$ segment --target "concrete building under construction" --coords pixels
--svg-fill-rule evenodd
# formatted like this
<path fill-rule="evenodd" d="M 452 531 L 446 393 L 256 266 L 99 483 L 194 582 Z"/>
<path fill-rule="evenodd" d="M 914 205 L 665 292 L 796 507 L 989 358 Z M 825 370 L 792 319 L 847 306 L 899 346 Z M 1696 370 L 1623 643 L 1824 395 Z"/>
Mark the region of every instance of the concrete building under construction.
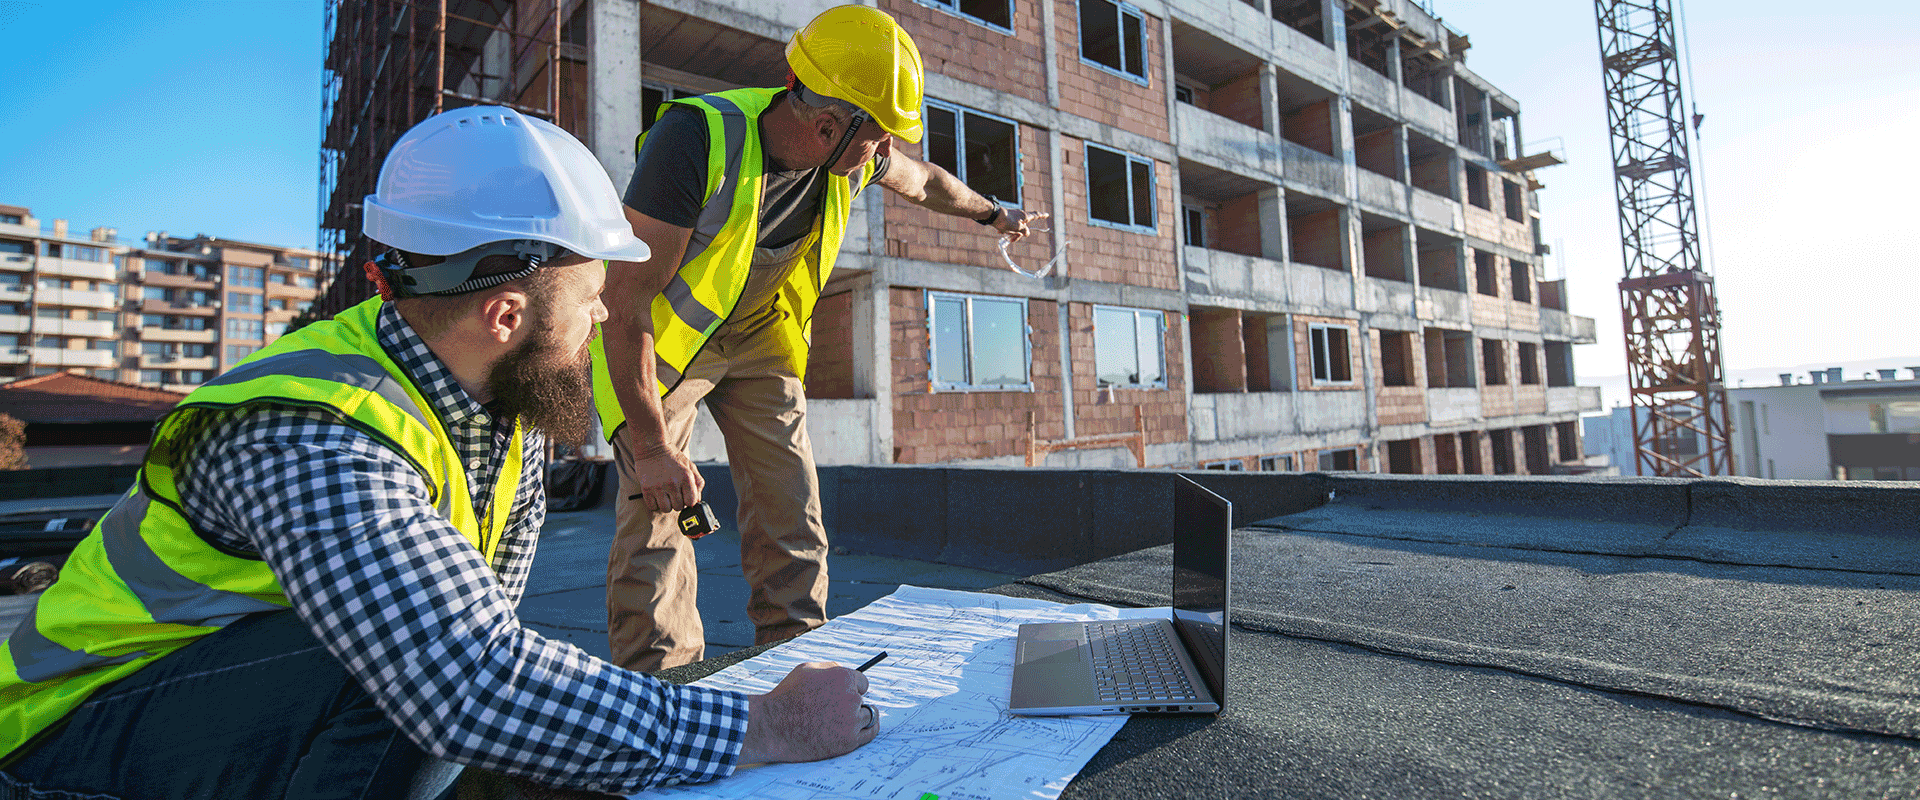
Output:
<path fill-rule="evenodd" d="M 837 270 L 816 313 L 808 386 L 814 447 L 822 464 L 936 463 L 1204 466 L 1224 469 L 1543 474 L 1581 461 L 1578 414 L 1599 409 L 1598 389 L 1574 385 L 1573 345 L 1594 342 L 1593 320 L 1569 314 L 1562 281 L 1544 281 L 1534 171 L 1558 159 L 1521 150 L 1520 104 L 1465 67 L 1468 39 L 1408 0 L 880 0 L 914 37 L 927 63 L 927 139 L 904 150 L 944 166 L 984 193 L 1053 215 L 1053 229 L 1008 249 L 1028 269 L 1060 256 L 1054 274 L 1040 281 L 1010 272 L 990 230 L 939 216 L 878 190 L 860 196 Z M 477 103 L 509 104 L 559 123 L 586 141 L 621 187 L 633 170 L 635 138 L 665 99 L 714 90 L 783 83 L 785 38 L 831 2 L 572 0 L 366 0 L 329 4 L 322 241 L 350 264 L 318 305 L 328 312 L 366 296 L 358 215 L 386 149 L 407 127 L 438 110 Z M 696 437 L 696 457 L 725 458 L 712 429 Z"/>

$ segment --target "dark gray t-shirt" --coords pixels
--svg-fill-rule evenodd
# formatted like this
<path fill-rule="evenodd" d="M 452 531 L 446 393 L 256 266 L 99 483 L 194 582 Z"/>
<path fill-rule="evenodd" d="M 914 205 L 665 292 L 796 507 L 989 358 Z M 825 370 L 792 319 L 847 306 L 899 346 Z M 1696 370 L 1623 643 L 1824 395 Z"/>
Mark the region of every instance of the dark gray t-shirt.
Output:
<path fill-rule="evenodd" d="M 706 158 L 710 144 L 704 114 L 693 108 L 673 106 L 648 131 L 638 156 L 638 163 L 623 198 L 626 206 L 668 224 L 692 229 L 705 202 Z M 809 233 L 825 192 L 827 171 L 825 167 L 779 172 L 770 156 L 766 156 L 758 247 L 777 248 L 791 243 Z M 877 157 L 870 185 L 888 170 L 891 158 Z M 783 102 L 784 93 L 775 97 L 774 102 Z"/>

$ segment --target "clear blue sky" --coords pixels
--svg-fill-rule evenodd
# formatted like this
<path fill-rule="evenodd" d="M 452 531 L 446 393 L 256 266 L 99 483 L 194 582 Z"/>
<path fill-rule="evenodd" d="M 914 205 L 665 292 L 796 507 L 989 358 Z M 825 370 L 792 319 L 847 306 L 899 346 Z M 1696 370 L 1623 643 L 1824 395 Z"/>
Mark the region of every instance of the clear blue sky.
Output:
<path fill-rule="evenodd" d="M 1914 356 L 1920 272 L 1909 264 L 1920 249 L 1920 162 L 1911 149 L 1920 138 L 1920 2 L 1818 3 L 1782 0 L 1688 0 L 1685 4 L 1693 55 L 1694 99 L 1707 116 L 1699 160 L 1711 223 L 1729 371 Z M 0 0 L 0 148 L 10 166 L 0 173 L 0 202 L 30 206 L 40 218 L 68 217 L 77 227 L 114 226 L 125 236 L 154 230 L 309 246 L 316 240 L 321 16 L 320 0 L 199 0 L 135 3 Z M 1435 11 L 1474 42 L 1466 64 L 1520 101 L 1528 141 L 1554 140 L 1571 163 L 1541 171 L 1549 276 L 1567 275 L 1573 312 L 1598 320 L 1599 344 L 1578 349 L 1577 370 L 1584 376 L 1624 373 L 1616 285 L 1622 274 L 1591 1 L 1433 0 Z"/>
<path fill-rule="evenodd" d="M 322 7 L 320 0 L 185 0 L 181 2 L 91 2 L 87 0 L 0 0 L 0 149 L 8 166 L 0 175 L 0 203 L 29 206 L 39 219 L 66 218 L 77 228 L 116 227 L 125 238 L 160 229 L 180 236 L 202 233 L 247 241 L 310 247 L 317 241 Z"/>

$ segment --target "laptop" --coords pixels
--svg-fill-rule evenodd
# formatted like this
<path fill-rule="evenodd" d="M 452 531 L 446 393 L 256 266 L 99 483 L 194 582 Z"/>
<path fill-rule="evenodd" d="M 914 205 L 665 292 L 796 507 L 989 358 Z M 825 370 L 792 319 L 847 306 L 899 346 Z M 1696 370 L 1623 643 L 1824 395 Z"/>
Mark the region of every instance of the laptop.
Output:
<path fill-rule="evenodd" d="M 1219 712 L 1224 708 L 1228 634 L 1231 503 L 1187 478 L 1175 475 L 1173 495 L 1173 606 L 1171 618 L 1022 624 L 1018 633 L 1009 712 L 1018 715 L 1051 715 Z"/>

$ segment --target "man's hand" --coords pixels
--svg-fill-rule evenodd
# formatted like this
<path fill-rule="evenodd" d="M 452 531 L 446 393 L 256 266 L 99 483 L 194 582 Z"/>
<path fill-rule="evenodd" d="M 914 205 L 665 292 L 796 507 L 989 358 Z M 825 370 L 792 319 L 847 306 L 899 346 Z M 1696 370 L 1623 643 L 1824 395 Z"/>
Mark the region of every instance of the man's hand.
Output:
<path fill-rule="evenodd" d="M 1028 226 L 1045 221 L 1050 215 L 1046 212 L 1031 212 L 1016 208 L 1004 208 L 1000 218 L 994 222 L 993 227 L 1001 233 L 1007 235 L 1010 243 L 1017 242 L 1033 232 Z"/>
<path fill-rule="evenodd" d="M 644 503 L 652 512 L 671 512 L 696 505 L 701 499 L 705 481 L 692 463 L 683 453 L 668 445 L 638 446 L 630 436 L 627 443 L 634 460 L 632 467 Z M 622 433 L 633 433 L 631 427 Z"/>
<path fill-rule="evenodd" d="M 791 762 L 814 761 L 845 754 L 871 741 L 880 729 L 877 724 L 868 727 L 868 713 L 861 704 L 869 683 L 863 673 L 828 662 L 812 662 L 799 665 L 769 693 L 749 697 L 749 724 L 738 763 Z"/>

